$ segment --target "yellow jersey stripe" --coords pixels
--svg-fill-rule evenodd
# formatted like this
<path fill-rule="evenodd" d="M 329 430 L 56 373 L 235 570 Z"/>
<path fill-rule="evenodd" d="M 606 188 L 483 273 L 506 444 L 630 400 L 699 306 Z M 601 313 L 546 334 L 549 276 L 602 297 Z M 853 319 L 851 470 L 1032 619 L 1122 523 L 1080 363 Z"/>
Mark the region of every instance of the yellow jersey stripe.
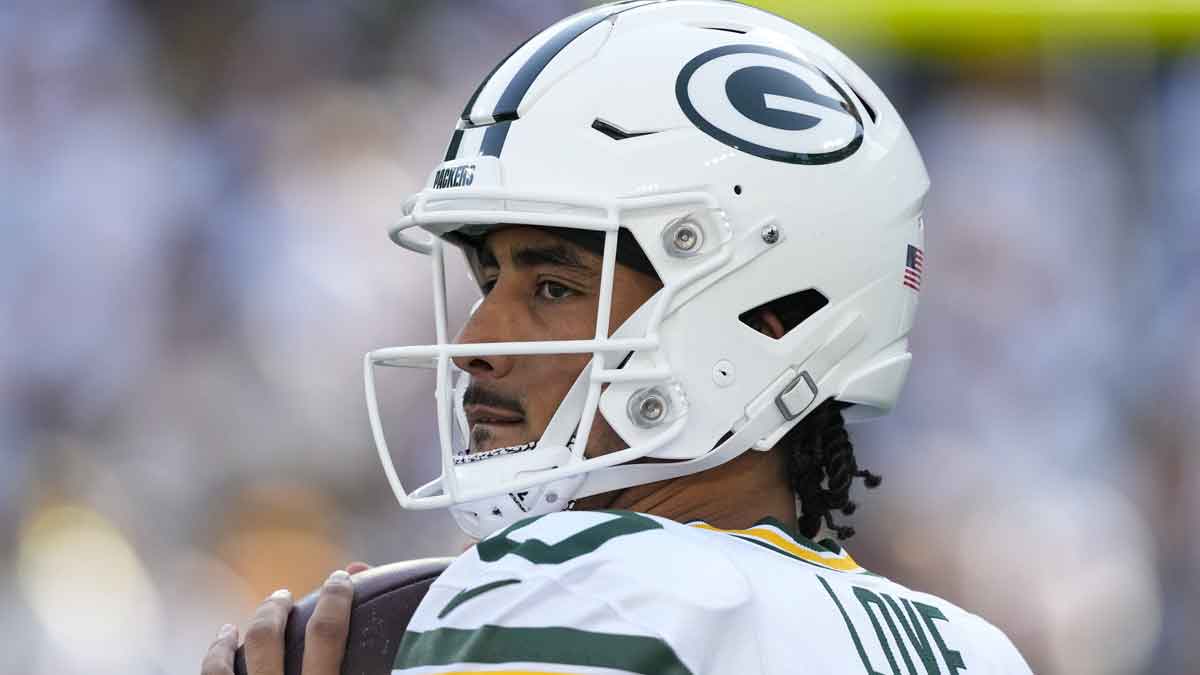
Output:
<path fill-rule="evenodd" d="M 757 527 L 741 530 L 725 530 L 703 523 L 694 523 L 692 526 L 707 530 L 749 537 L 763 542 L 804 560 L 838 571 L 849 572 L 859 572 L 864 570 L 847 553 L 835 554 L 831 552 L 824 554 L 801 546 L 783 536 L 771 529 L 764 527 Z"/>

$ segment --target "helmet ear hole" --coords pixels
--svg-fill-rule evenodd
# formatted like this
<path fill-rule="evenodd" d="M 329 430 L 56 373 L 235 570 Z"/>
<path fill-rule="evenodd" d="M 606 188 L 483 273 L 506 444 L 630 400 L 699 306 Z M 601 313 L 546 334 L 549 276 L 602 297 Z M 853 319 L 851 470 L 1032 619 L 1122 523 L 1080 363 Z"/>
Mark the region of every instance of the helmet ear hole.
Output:
<path fill-rule="evenodd" d="M 780 340 L 812 315 L 828 304 L 828 298 L 818 290 L 810 288 L 771 300 L 744 311 L 738 317 L 741 322 L 770 338 Z M 778 326 L 771 325 L 778 321 Z"/>

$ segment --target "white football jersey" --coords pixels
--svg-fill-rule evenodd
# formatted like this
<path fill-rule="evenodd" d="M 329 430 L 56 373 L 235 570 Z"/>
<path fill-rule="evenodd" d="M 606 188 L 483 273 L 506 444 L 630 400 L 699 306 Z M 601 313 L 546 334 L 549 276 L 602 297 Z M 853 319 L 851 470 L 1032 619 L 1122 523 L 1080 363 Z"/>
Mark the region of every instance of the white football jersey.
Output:
<path fill-rule="evenodd" d="M 859 567 L 845 551 L 797 537 L 770 518 L 746 530 L 726 531 L 700 523 L 686 525 L 636 512 L 560 512 L 527 519 L 489 537 L 463 554 L 435 581 L 413 618 L 399 648 L 393 675 L 476 673 L 584 675 L 794 675 L 798 673 L 885 675 L 1031 673 L 1006 636 L 986 621 L 938 597 L 911 590 Z"/>

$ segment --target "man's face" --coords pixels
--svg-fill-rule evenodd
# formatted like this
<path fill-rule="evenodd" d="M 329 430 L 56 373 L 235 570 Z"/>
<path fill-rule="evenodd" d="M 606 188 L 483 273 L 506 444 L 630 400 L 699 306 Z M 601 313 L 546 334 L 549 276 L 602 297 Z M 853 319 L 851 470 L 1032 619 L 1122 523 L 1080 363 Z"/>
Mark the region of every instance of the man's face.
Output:
<path fill-rule="evenodd" d="M 481 291 L 486 295 L 457 338 L 457 343 L 592 339 L 595 331 L 601 276 L 601 257 L 539 228 L 516 226 L 491 232 L 485 239 L 479 257 Z M 517 445 L 540 438 L 555 411 L 591 357 L 591 353 L 524 356 L 484 356 L 455 358 L 456 365 L 470 374 L 472 381 L 464 400 L 470 431 L 470 452 L 477 452 Z M 609 330 L 614 330 L 661 287 L 657 279 L 618 264 L 615 272 Z M 597 414 L 586 452 L 592 456 L 625 447 L 610 426 Z"/>

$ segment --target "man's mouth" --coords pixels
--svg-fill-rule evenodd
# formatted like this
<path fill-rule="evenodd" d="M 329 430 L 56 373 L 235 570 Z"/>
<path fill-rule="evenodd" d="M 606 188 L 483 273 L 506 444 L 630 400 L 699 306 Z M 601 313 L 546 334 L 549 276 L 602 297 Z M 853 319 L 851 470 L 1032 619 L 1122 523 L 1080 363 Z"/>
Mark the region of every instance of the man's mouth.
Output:
<path fill-rule="evenodd" d="M 464 408 L 469 426 L 486 425 L 500 427 L 514 425 L 524 422 L 524 418 L 521 414 L 488 406 L 478 405 L 469 405 Z"/>

